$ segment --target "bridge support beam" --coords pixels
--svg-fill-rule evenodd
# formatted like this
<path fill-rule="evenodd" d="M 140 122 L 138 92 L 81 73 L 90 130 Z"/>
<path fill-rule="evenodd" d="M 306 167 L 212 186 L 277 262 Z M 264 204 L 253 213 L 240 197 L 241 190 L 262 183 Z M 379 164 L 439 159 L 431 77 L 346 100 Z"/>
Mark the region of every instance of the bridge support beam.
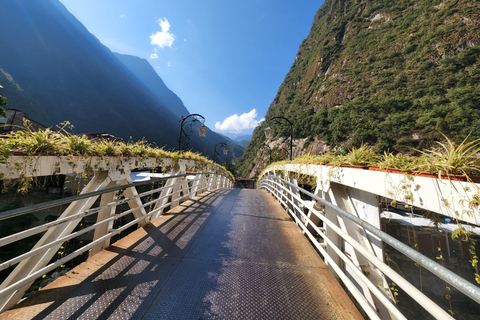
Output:
<path fill-rule="evenodd" d="M 176 177 L 175 178 L 171 178 L 166 181 L 165 184 L 165 189 L 162 190 L 159 197 L 161 200 L 156 203 L 154 210 L 159 209 L 157 213 L 154 214 L 151 218 L 152 221 L 162 215 L 165 210 L 164 206 L 166 205 L 165 204 L 169 203 L 169 199 L 171 196 L 174 191 L 175 193 L 175 186 L 179 181 L 180 178 Z M 181 174 L 180 170 L 176 170 L 178 171 L 172 172 L 173 177 L 174 176 Z M 172 195 L 172 199 L 173 201 L 173 197 Z"/>

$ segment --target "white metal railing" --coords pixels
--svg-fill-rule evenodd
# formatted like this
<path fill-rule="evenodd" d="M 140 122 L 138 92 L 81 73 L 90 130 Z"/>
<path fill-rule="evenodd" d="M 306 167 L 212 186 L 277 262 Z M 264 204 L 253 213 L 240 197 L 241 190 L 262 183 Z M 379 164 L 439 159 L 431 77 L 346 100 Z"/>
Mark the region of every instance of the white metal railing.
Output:
<path fill-rule="evenodd" d="M 19 301 L 35 280 L 89 250 L 90 257 L 108 246 L 111 238 L 134 225 L 143 226 L 163 213 L 165 209 L 173 207 L 206 191 L 221 188 L 230 188 L 234 185 L 231 177 L 223 168 L 193 160 L 151 159 L 112 157 L 95 158 L 43 156 L 35 157 L 12 156 L 7 163 L 0 164 L 0 172 L 4 178 L 13 179 L 88 172 L 93 176 L 79 195 L 0 213 L 0 220 L 11 219 L 21 215 L 62 205 L 69 204 L 66 210 L 54 221 L 24 230 L 0 239 L 0 248 L 39 233 L 45 233 L 31 250 L 8 260 L 0 263 L 0 271 L 16 265 L 15 269 L 10 273 L 0 286 L 0 312 L 9 309 Z M 54 262 L 50 262 L 63 243 L 93 231 L 93 240 Z M 144 182 L 133 182 L 131 175 L 132 169 L 159 168 L 170 173 L 161 178 L 157 178 Z M 98 216 L 95 224 L 76 231 L 76 228 L 82 219 L 93 214 Z M 113 222 L 129 214 L 133 214 L 133 220 L 121 226 L 114 227 Z M 156 182 L 159 186 L 138 194 L 137 187 L 144 185 L 151 185 Z M 128 204 L 129 209 L 122 212 L 116 208 L 122 204 Z M 100 196 L 100 205 L 93 207 L 95 202 Z"/>
<path fill-rule="evenodd" d="M 379 210 L 377 196 L 386 194 L 385 188 L 391 188 L 391 180 L 402 181 L 402 175 L 377 172 L 367 180 L 358 181 L 368 176 L 368 170 L 287 164 L 274 166 L 266 170 L 259 180 L 258 187 L 266 190 L 272 194 L 291 215 L 322 256 L 330 269 L 343 283 L 352 296 L 371 319 L 406 319 L 393 303 L 395 299 L 387 284 L 388 278 L 402 289 L 437 319 L 453 319 L 452 316 L 399 274 L 384 263 L 382 242 L 388 244 L 480 304 L 480 288 L 464 279 L 406 245 L 380 230 Z M 298 178 L 316 182 L 315 191 L 312 193 L 298 186 Z M 440 188 L 435 188 L 432 192 L 431 198 L 435 196 Z M 422 195 L 428 194 L 428 186 L 424 183 L 425 190 Z M 399 188 L 411 190 L 403 184 Z M 417 184 L 411 188 L 420 188 Z M 479 217 L 468 217 L 473 220 Z M 453 201 L 461 202 L 458 198 Z M 382 186 L 375 189 L 375 185 Z"/>

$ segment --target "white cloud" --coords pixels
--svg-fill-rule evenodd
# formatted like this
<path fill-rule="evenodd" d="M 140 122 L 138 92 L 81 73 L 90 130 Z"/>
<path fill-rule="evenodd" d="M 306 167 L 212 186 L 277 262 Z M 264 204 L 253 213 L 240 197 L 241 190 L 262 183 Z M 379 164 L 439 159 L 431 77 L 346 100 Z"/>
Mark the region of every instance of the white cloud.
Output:
<path fill-rule="evenodd" d="M 150 55 L 150 59 L 158 59 L 159 58 L 157 53 L 153 53 Z"/>
<path fill-rule="evenodd" d="M 170 28 L 170 24 L 166 18 L 162 18 L 157 21 L 158 22 L 161 29 L 161 31 L 158 31 L 150 36 L 150 40 L 152 45 L 155 45 L 161 48 L 168 47 L 166 46 L 171 47 L 175 39 L 175 36 L 171 33 L 169 33 Z"/>
<path fill-rule="evenodd" d="M 171 67 L 171 62 L 169 62 L 171 61 L 167 62 L 167 67 Z"/>
<path fill-rule="evenodd" d="M 224 131 L 227 130 L 231 130 L 240 131 L 246 129 L 252 129 L 256 127 L 260 122 L 264 121 L 264 118 L 258 120 L 254 119 L 258 116 L 256 109 L 252 109 L 249 113 L 244 113 L 239 116 L 236 114 L 230 116 L 225 119 L 222 123 L 218 122 L 215 125 L 215 129 Z"/>

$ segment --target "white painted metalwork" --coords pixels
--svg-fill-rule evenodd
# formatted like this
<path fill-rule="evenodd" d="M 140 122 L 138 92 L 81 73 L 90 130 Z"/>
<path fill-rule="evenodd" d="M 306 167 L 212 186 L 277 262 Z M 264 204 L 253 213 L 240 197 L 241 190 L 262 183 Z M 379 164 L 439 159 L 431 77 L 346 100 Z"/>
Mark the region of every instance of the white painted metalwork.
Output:
<path fill-rule="evenodd" d="M 2 212 L 0 216 L 0 221 L 47 208 L 69 203 L 68 207 L 56 220 L 0 239 L 0 247 L 10 244 L 38 233 L 46 232 L 30 251 L 4 262 L 0 263 L 0 270 L 17 265 L 0 287 L 0 312 L 9 309 L 20 300 L 33 281 L 89 250 L 90 256 L 102 250 L 109 245 L 111 238 L 134 225 L 144 226 L 163 213 L 165 209 L 174 207 L 186 200 L 190 199 L 203 192 L 218 188 L 231 188 L 234 183 L 228 173 L 221 167 L 192 160 L 181 159 L 177 160 L 149 158 L 141 159 L 133 157 L 73 157 L 41 156 L 35 157 L 11 156 L 6 163 L 0 164 L 0 174 L 6 179 L 13 179 L 65 174 L 76 174 L 83 173 L 93 177 L 79 195 L 25 208 Z M 94 230 L 93 241 L 87 244 L 53 263 L 49 263 L 64 242 Z M 131 171 L 140 168 L 161 168 L 164 172 L 163 177 L 158 174 L 142 175 L 154 180 L 133 183 Z M 97 220 L 95 224 L 74 232 L 82 218 L 97 213 Z M 133 221 L 116 228 L 112 227 L 114 221 L 129 214 L 133 215 Z M 162 186 L 138 194 L 137 186 L 161 182 Z M 130 209 L 119 213 L 116 212 L 117 205 L 127 203 Z M 92 209 L 97 197 L 101 197 L 99 206 Z M 150 199 L 143 201 L 148 195 Z M 120 193 L 124 198 L 120 200 Z"/>
<path fill-rule="evenodd" d="M 471 222 L 480 221 L 478 210 L 466 204 L 480 188 L 477 184 L 457 181 L 445 181 L 433 178 L 408 176 L 401 174 L 347 168 L 312 165 L 287 164 L 274 166 L 265 171 L 259 181 L 258 186 L 270 192 L 294 218 L 299 226 L 324 258 L 331 271 L 341 280 L 352 295 L 370 318 L 391 319 L 402 319 L 406 318 L 397 310 L 387 283 L 387 278 L 394 282 L 437 319 L 453 319 L 449 313 L 444 310 L 390 267 L 384 263 L 382 242 L 387 243 L 453 286 L 480 304 L 480 289 L 457 275 L 380 230 L 380 210 L 378 197 L 388 197 L 455 218 Z M 298 186 L 297 178 L 315 182 L 315 190 L 312 194 Z M 447 201 L 449 206 L 441 205 Z"/>

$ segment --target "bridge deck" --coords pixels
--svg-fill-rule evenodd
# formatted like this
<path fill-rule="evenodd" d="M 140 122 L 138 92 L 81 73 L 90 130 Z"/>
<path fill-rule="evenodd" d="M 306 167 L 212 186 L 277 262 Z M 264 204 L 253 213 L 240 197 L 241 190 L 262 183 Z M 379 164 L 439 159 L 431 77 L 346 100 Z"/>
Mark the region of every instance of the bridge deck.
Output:
<path fill-rule="evenodd" d="M 205 193 L 194 201 L 189 201 L 153 221 L 153 225 L 138 230 L 87 261 L 21 303 L 16 308 L 1 314 L 0 319 L 231 319 L 363 319 L 336 280 L 288 215 L 268 193 L 258 190 L 228 189 Z"/>

